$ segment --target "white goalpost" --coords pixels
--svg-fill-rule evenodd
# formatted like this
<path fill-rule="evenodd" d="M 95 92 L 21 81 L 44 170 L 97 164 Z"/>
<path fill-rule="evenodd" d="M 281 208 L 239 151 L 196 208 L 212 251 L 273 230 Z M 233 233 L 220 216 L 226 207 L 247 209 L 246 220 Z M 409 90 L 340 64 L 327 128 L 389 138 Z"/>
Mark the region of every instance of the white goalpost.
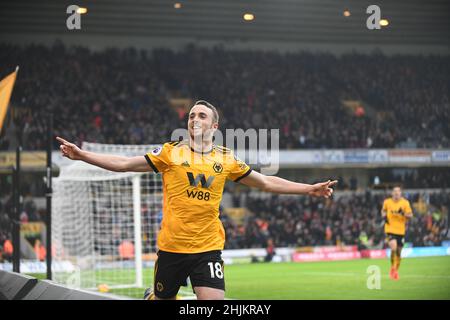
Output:
<path fill-rule="evenodd" d="M 53 183 L 52 236 L 54 262 L 70 267 L 53 273 L 54 280 L 67 285 L 88 289 L 123 289 L 118 293 L 133 296 L 132 288 L 142 288 L 151 286 L 156 249 L 156 238 L 162 216 L 162 183 L 160 174 L 150 173 L 120 173 L 108 171 L 76 160 L 74 163 L 66 167 L 62 167 L 59 177 L 55 178 Z M 129 156 L 142 156 L 153 149 L 157 145 L 113 145 L 90 143 L 83 143 L 82 149 L 100 153 L 105 153 Z M 142 290 L 135 291 L 135 295 L 142 295 Z"/>

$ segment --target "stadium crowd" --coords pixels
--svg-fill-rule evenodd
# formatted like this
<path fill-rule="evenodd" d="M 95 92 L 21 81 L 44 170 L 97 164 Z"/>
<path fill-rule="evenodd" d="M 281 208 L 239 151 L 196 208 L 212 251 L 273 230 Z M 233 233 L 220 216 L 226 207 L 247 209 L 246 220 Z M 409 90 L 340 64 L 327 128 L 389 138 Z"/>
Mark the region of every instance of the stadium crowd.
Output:
<path fill-rule="evenodd" d="M 12 223 L 8 213 L 11 209 L 10 205 L 6 203 L 2 203 L 0 200 L 0 263 L 4 260 L 10 260 L 12 257 Z"/>
<path fill-rule="evenodd" d="M 0 262 L 4 260 L 10 260 L 12 257 L 12 239 L 13 221 L 11 215 L 14 211 L 14 206 L 12 197 L 6 197 L 4 201 L 0 201 Z M 45 218 L 45 210 L 38 208 L 34 200 L 30 197 L 26 196 L 23 201 L 22 208 L 20 215 L 20 221 L 21 225 L 32 222 L 43 222 Z"/>
<path fill-rule="evenodd" d="M 354 53 L 337 56 L 326 53 L 282 53 L 255 51 L 232 51 L 217 47 L 208 49 L 189 46 L 178 52 L 166 49 L 147 51 L 133 49 L 93 51 L 83 47 L 67 47 L 59 42 L 50 47 L 35 45 L 23 47 L 0 44 L 0 78 L 4 77 L 19 65 L 20 69 L 11 102 L 15 112 L 0 134 L 0 150 L 11 150 L 17 145 L 9 129 L 21 132 L 23 150 L 43 150 L 45 146 L 45 124 L 51 111 L 55 121 L 55 133 L 80 145 L 82 141 L 122 144 L 146 144 L 167 141 L 175 128 L 185 128 L 187 115 L 169 107 L 170 97 L 199 98 L 206 99 L 219 107 L 221 115 L 220 128 L 280 128 L 280 148 L 390 148 L 395 147 L 450 148 L 450 61 L 448 56 L 386 56 L 380 53 L 365 55 Z M 375 247 L 383 246 L 383 232 L 380 215 L 381 196 L 370 192 L 322 200 L 273 196 L 260 198 L 248 194 L 245 206 L 254 214 L 240 227 L 224 214 L 223 219 L 227 234 L 227 248 L 262 247 L 270 239 L 278 246 L 323 245 L 341 243 Z M 448 224 L 449 192 L 441 192 L 419 201 L 419 194 L 409 195 L 420 212 L 410 222 L 406 240 L 416 245 L 434 245 L 445 239 L 444 232 Z M 392 181 L 402 181 L 409 187 L 445 187 L 448 183 L 446 176 L 436 172 L 431 175 L 406 174 Z M 5 244 L 11 237 L 10 203 L 0 203 L 0 251 L 4 252 Z M 42 214 L 31 204 L 25 206 L 21 218 L 22 222 L 42 220 Z M 356 111 L 344 106 L 342 100 L 362 101 Z M 358 181 L 350 177 L 347 189 L 355 191 Z M 154 232 L 148 231 L 148 238 L 153 240 Z"/>
<path fill-rule="evenodd" d="M 384 183 L 399 184 L 406 186 L 410 189 L 421 188 L 450 188 L 450 168 L 434 168 L 400 169 L 388 169 L 376 170 L 379 172 L 371 174 L 370 181 L 374 183 L 377 181 Z"/>
<path fill-rule="evenodd" d="M 15 109 L 16 130 L 23 131 L 22 144 L 25 150 L 45 149 L 44 133 L 48 112 L 55 115 L 55 134 L 63 136 L 79 144 L 83 141 L 124 144 L 157 143 L 167 141 L 175 128 L 185 128 L 186 115 L 169 107 L 169 98 L 174 96 L 207 99 L 221 109 L 221 128 L 279 128 L 282 148 L 415 147 L 450 147 L 450 107 L 449 100 L 450 68 L 449 57 L 429 56 L 386 56 L 380 53 L 365 55 L 354 53 L 338 57 L 331 54 L 319 53 L 287 53 L 248 51 L 229 51 L 219 47 L 207 49 L 190 46 L 180 52 L 164 49 L 151 51 L 110 49 L 99 52 L 80 47 L 66 47 L 59 42 L 51 47 L 34 45 L 23 47 L 0 44 L 0 77 L 5 76 L 20 64 L 20 69 L 11 104 Z M 359 112 L 351 112 L 340 102 L 346 99 L 362 101 Z M 3 132 L 0 138 L 0 150 L 16 147 L 10 137 Z"/>
<path fill-rule="evenodd" d="M 385 194 L 369 192 L 362 193 L 351 193 L 329 199 L 320 199 L 308 197 L 297 197 L 246 193 L 245 206 L 252 212 L 242 226 L 225 215 L 222 219 L 227 232 L 227 249 L 264 247 L 269 239 L 273 240 L 274 244 L 279 247 L 290 246 L 316 246 L 345 244 L 346 245 L 357 245 L 361 248 L 383 248 L 385 238 L 382 218 L 380 213 Z M 407 195 L 413 207 L 414 216 L 408 223 L 405 241 L 410 243 L 414 246 L 440 246 L 442 241 L 449 239 L 448 229 L 450 202 L 450 191 L 443 191 L 429 194 L 421 193 L 413 193 Z"/>
<path fill-rule="evenodd" d="M 241 198 L 234 204 L 245 206 L 251 213 L 242 224 L 237 223 L 225 214 L 220 214 L 226 233 L 226 249 L 234 249 L 263 247 L 271 240 L 276 247 L 294 246 L 357 245 L 361 248 L 383 248 L 385 236 L 380 212 L 385 194 L 368 191 L 364 193 L 350 191 L 330 199 L 320 199 L 307 197 L 280 196 L 248 191 L 241 193 Z M 442 241 L 449 240 L 450 191 L 443 191 L 431 193 L 416 192 L 406 195 L 413 207 L 414 216 L 408 224 L 405 240 L 415 246 L 440 246 Z M 0 204 L 0 257 L 10 260 L 11 256 L 5 249 L 10 247 L 12 222 L 7 212 L 11 212 L 11 203 Z M 113 233 L 102 234 L 95 246 L 102 249 L 101 254 L 109 254 L 120 245 L 119 239 L 132 239 L 132 229 L 116 226 Z M 151 212 L 144 206 L 143 211 L 144 242 L 143 249 L 146 254 L 154 250 L 156 231 L 152 226 L 157 222 L 159 212 Z M 41 221 L 44 214 L 37 209 L 34 202 L 28 199 L 25 203 L 21 217 L 21 223 Z M 110 222 L 106 222 L 107 228 L 112 226 Z M 99 214 L 103 220 L 106 215 Z M 119 225 L 130 225 L 125 222 Z M 151 223 L 147 219 L 154 219 Z"/>

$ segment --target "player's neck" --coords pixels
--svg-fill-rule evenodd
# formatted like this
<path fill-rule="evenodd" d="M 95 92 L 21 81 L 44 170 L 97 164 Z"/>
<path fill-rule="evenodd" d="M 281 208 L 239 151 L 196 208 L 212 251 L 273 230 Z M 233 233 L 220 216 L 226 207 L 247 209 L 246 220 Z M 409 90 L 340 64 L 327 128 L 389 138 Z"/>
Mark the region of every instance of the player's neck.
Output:
<path fill-rule="evenodd" d="M 189 143 L 190 145 L 191 150 L 198 153 L 207 153 L 211 152 L 213 147 L 213 143 L 212 140 L 207 140 L 195 141 L 198 139 L 190 139 Z"/>

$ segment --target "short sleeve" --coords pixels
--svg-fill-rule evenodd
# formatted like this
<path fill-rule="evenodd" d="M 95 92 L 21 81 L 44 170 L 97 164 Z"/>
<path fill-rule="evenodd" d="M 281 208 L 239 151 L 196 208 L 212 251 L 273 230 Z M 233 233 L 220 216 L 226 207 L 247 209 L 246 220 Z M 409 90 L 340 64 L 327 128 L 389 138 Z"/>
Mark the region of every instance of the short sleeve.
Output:
<path fill-rule="evenodd" d="M 169 143 L 165 143 L 163 146 L 159 146 L 155 148 L 150 152 L 144 155 L 149 165 L 153 170 L 156 173 L 160 172 L 164 172 L 168 170 L 170 166 L 171 161 L 170 160 L 171 147 Z"/>
<path fill-rule="evenodd" d="M 412 211 L 411 205 L 410 207 L 410 202 L 408 201 L 406 201 L 405 206 L 405 214 L 410 214 L 414 213 Z"/>
<path fill-rule="evenodd" d="M 387 202 L 387 200 L 384 200 L 382 210 L 387 212 L 388 207 Z"/>
<path fill-rule="evenodd" d="M 252 170 L 245 162 L 241 160 L 235 155 L 233 157 L 229 157 L 231 158 L 230 163 L 231 161 L 230 171 L 227 178 L 234 181 L 234 182 L 238 182 L 243 178 L 244 178 L 250 174 Z"/>

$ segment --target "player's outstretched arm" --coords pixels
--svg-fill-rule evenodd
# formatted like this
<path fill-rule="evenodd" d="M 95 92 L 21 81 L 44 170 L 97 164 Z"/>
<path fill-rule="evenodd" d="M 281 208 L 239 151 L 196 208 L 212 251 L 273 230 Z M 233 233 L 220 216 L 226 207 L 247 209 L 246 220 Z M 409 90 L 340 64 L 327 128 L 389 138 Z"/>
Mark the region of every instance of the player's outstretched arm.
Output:
<path fill-rule="evenodd" d="M 60 144 L 60 150 L 63 156 L 73 160 L 80 160 L 107 170 L 118 172 L 125 172 L 129 171 L 136 172 L 147 172 L 152 171 L 144 156 L 130 157 L 117 156 L 115 155 L 100 154 L 82 150 L 74 144 L 69 142 L 62 138 L 58 137 L 56 138 Z"/>
<path fill-rule="evenodd" d="M 337 180 L 324 182 L 315 184 L 306 184 L 293 182 L 276 176 L 266 176 L 253 170 L 248 176 L 239 180 L 239 182 L 250 187 L 254 187 L 267 192 L 286 194 L 303 194 L 318 197 L 323 197 L 327 198 L 332 195 L 333 191 L 332 187 L 337 183 Z"/>

